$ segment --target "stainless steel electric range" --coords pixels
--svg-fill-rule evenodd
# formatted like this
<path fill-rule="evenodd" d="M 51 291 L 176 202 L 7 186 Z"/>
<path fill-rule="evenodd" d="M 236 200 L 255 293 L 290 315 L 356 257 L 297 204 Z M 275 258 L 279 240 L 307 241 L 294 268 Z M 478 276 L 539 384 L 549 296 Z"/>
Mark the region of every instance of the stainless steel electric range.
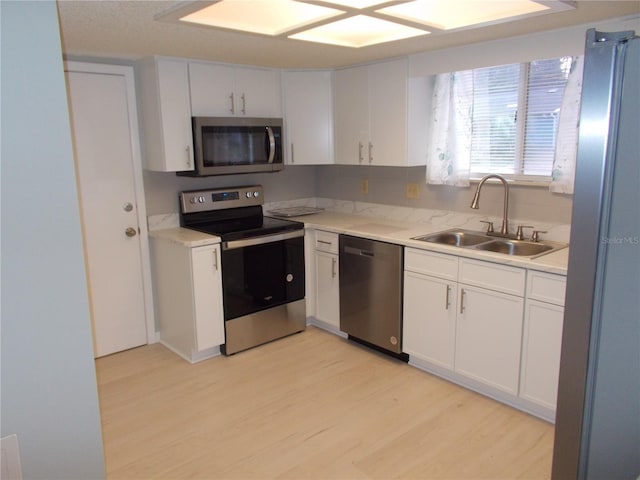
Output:
<path fill-rule="evenodd" d="M 263 216 L 263 186 L 246 186 L 232 188 L 185 191 L 180 194 L 180 226 L 221 237 L 222 286 L 225 327 L 225 344 L 221 347 L 222 353 L 229 355 L 304 330 L 306 326 L 304 248 L 304 224 L 294 221 Z"/>

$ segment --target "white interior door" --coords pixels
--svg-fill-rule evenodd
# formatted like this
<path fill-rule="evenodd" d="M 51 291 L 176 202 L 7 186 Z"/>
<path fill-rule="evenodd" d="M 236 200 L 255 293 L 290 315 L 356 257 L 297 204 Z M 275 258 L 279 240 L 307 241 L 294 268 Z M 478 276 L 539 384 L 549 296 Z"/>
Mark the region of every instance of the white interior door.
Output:
<path fill-rule="evenodd" d="M 130 109 L 136 107 L 130 103 L 130 86 L 125 75 L 71 71 L 67 68 L 67 79 L 74 150 L 77 170 L 86 264 L 93 326 L 95 356 L 99 357 L 147 343 L 147 322 L 145 312 L 145 290 L 140 232 L 138 219 L 136 187 L 134 171 L 134 148 L 140 147 L 133 143 Z"/>

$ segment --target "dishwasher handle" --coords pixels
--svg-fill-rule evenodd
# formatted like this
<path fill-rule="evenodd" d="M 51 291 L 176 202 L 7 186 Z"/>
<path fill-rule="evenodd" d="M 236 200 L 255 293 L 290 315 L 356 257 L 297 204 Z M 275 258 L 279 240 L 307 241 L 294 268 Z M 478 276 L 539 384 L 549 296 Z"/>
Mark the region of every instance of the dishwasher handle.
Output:
<path fill-rule="evenodd" d="M 364 250 L 361 249 L 348 246 L 344 246 L 344 252 L 346 253 L 360 256 L 373 257 L 375 256 L 373 252 L 372 251 Z"/>

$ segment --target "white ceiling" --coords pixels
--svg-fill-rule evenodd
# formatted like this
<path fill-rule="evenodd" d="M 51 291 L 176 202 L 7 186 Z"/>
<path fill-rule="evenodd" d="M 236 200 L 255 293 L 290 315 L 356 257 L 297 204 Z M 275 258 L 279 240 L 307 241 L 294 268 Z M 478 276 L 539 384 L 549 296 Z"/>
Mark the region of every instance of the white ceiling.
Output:
<path fill-rule="evenodd" d="M 522 20 L 485 27 L 421 37 L 356 49 L 289 40 L 154 20 L 155 16 L 184 3 L 180 1 L 145 1 L 59 0 L 58 5 L 64 54 L 68 56 L 122 58 L 133 60 L 152 55 L 162 55 L 252 65 L 285 68 L 327 68 L 364 63 L 386 58 L 492 40 L 575 25 L 584 24 L 640 13 L 640 0 L 577 1 L 575 10 L 538 16 Z"/>

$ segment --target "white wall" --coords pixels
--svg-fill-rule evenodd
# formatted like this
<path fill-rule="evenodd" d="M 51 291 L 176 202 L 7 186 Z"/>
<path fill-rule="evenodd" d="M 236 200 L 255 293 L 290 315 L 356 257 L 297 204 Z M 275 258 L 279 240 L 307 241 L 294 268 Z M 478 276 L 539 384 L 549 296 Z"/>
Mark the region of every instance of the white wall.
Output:
<path fill-rule="evenodd" d="M 461 70 L 513 63 L 518 63 L 569 55 L 576 55 L 584 53 L 586 29 L 596 28 L 602 31 L 640 30 L 640 17 L 636 16 L 632 18 L 621 19 L 519 36 L 504 40 L 498 40 L 419 54 L 411 56 L 411 76 L 416 77 Z"/>
<path fill-rule="evenodd" d="M 56 4 L 52 1 L 27 2 L 3 0 L 0 4 L 1 36 L 1 116 L 2 120 L 1 237 L 2 254 L 1 355 L 1 435 L 18 434 L 24 479 L 100 479 L 105 474 L 86 282 L 83 260 L 80 222 Z"/>

